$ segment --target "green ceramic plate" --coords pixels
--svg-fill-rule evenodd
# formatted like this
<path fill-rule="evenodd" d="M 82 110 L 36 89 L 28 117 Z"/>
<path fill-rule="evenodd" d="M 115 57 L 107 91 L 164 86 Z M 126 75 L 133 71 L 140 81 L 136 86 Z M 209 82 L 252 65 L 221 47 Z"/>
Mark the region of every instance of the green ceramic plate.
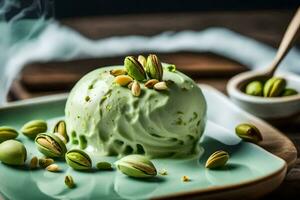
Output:
<path fill-rule="evenodd" d="M 219 93 L 209 87 L 203 86 L 203 91 L 208 101 L 208 123 L 203 137 L 200 144 L 203 150 L 198 157 L 180 160 L 162 159 L 153 161 L 158 170 L 164 169 L 168 170 L 168 175 L 145 180 L 132 179 L 116 171 L 106 171 L 78 172 L 71 169 L 63 162 L 57 162 L 62 169 L 61 173 L 53 173 L 43 170 L 30 170 L 22 168 L 14 168 L 0 163 L 0 191 L 4 199 L 104 199 L 138 199 L 173 198 L 193 197 L 202 199 L 225 198 L 252 197 L 257 197 L 273 190 L 280 184 L 284 177 L 286 170 L 285 161 L 250 143 L 241 142 L 234 134 L 232 129 L 228 129 L 232 125 L 226 126 L 219 121 L 225 122 L 231 119 L 235 122 L 239 119 L 247 120 L 247 117 Z M 50 125 L 63 116 L 65 97 L 58 96 L 54 98 L 26 103 L 17 104 L 0 109 L 0 125 L 10 125 L 20 128 L 23 123 L 32 119 L 47 119 Z M 218 170 L 208 170 L 204 168 L 204 164 L 209 155 L 219 149 L 228 151 L 231 157 L 226 168 Z M 40 155 L 35 148 L 34 143 L 27 138 L 19 137 L 18 139 L 25 143 L 28 150 L 28 157 L 35 155 Z M 72 175 L 77 185 L 76 189 L 68 189 L 64 184 L 65 175 Z M 92 155 L 94 164 L 101 160 L 115 162 L 115 157 L 101 157 Z M 190 182 L 182 182 L 181 177 L 185 175 L 190 178 Z"/>

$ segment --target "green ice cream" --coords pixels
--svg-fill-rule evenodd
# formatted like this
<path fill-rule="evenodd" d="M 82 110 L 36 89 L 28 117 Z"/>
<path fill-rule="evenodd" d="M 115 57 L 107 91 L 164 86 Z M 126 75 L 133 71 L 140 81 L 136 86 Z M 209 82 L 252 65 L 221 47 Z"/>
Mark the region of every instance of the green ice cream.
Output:
<path fill-rule="evenodd" d="M 72 90 L 68 98 L 65 111 L 68 132 L 72 140 L 78 140 L 82 148 L 88 148 L 88 150 L 95 151 L 105 155 L 113 155 L 122 156 L 130 154 L 143 154 L 152 158 L 165 157 L 183 157 L 197 153 L 199 148 L 197 144 L 204 130 L 206 119 L 206 103 L 201 90 L 192 79 L 177 71 L 171 72 L 164 68 L 163 73 L 163 80 L 168 82 L 169 89 L 166 91 L 158 91 L 146 88 L 142 82 L 141 87 L 142 91 L 139 97 L 133 96 L 130 89 L 120 86 L 114 82 L 115 77 L 108 72 L 112 69 L 124 68 L 122 66 L 100 68 L 93 71 L 84 76 L 76 85 Z"/>

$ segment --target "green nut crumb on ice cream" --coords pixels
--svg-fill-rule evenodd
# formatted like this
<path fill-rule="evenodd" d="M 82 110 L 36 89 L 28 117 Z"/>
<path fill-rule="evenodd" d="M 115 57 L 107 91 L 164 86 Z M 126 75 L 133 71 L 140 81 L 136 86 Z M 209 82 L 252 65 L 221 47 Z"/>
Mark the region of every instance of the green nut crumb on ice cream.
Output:
<path fill-rule="evenodd" d="M 206 119 L 206 103 L 201 90 L 192 79 L 176 70 L 168 70 L 168 65 L 164 65 L 159 73 L 163 73 L 162 80 L 151 88 L 145 87 L 145 83 L 151 79 L 150 77 L 138 81 L 132 77 L 133 82 L 122 86 L 115 81 L 116 77 L 111 71 L 115 72 L 124 69 L 124 66 L 116 66 L 100 68 L 89 73 L 82 78 L 72 90 L 68 98 L 65 111 L 66 117 L 67 131 L 73 144 L 79 143 L 80 147 L 107 155 L 120 157 L 131 154 L 143 154 L 152 158 L 167 157 L 185 157 L 198 152 L 198 142 L 204 130 Z M 134 90 L 140 90 L 139 95 L 133 95 Z M 123 73 L 118 76 L 130 76 Z M 138 70 L 144 70 L 140 65 Z"/>

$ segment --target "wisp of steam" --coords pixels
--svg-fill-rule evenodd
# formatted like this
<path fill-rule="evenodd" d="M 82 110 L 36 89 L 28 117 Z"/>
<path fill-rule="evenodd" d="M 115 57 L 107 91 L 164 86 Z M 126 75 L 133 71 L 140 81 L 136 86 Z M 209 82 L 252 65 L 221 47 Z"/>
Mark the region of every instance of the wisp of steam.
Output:
<path fill-rule="evenodd" d="M 101 39 L 94 41 L 84 37 L 80 34 L 70 28 L 61 25 L 51 18 L 53 9 L 53 0 L 0 0 L 0 105 L 5 103 L 7 93 L 12 82 L 25 64 L 36 61 L 67 60 L 82 58 L 100 57 L 108 57 L 124 55 L 141 52 L 174 52 L 179 51 L 202 52 L 210 52 L 230 58 L 239 62 L 253 69 L 266 66 L 271 62 L 276 52 L 274 48 L 224 28 L 211 28 L 201 31 L 196 31 L 166 32 L 150 37 L 132 35 L 132 36 L 113 37 Z M 289 54 L 282 64 L 287 69 L 300 73 L 300 53 L 297 49 L 293 49 Z"/>

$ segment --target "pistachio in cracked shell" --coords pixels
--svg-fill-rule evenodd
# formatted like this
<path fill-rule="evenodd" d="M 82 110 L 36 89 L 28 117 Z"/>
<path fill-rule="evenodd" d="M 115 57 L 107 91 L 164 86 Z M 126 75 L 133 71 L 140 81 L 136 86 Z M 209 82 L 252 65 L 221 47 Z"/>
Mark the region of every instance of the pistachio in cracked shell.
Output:
<path fill-rule="evenodd" d="M 240 125 L 236 126 L 235 131 L 237 135 L 238 136 L 242 139 L 249 142 L 256 143 L 257 143 L 263 140 L 263 138 L 258 128 L 255 126 L 251 124 L 247 123 L 242 123 L 244 124 L 238 124 Z"/>
<path fill-rule="evenodd" d="M 144 81 L 142 80 L 146 79 L 146 73 L 143 66 L 142 65 L 135 57 L 131 56 L 127 56 L 124 61 L 124 65 L 127 72 L 129 76 L 130 76 L 134 79 L 138 81 Z"/>
<path fill-rule="evenodd" d="M 145 178 L 152 177 L 157 175 L 157 171 L 153 163 L 145 156 L 133 154 L 122 158 L 123 159 L 118 160 L 115 164 L 118 170 L 124 174 L 131 177 L 140 178 Z"/>
<path fill-rule="evenodd" d="M 263 91 L 264 97 L 277 97 L 281 95 L 284 90 L 286 86 L 286 80 L 282 78 L 274 77 L 270 79 L 265 83 Z"/>
<path fill-rule="evenodd" d="M 37 134 L 35 141 L 36 146 L 39 151 L 46 156 L 52 158 L 59 157 L 63 157 L 67 151 L 65 143 L 58 137 L 53 134 L 47 133 L 42 133 L 38 135 Z"/>
<path fill-rule="evenodd" d="M 225 166 L 229 158 L 229 154 L 226 152 L 222 150 L 218 150 L 220 151 L 217 151 L 212 154 L 211 154 L 206 163 L 205 167 L 211 169 L 219 168 Z"/>
<path fill-rule="evenodd" d="M 163 74 L 163 70 L 162 65 L 159 59 L 156 55 L 152 54 L 150 54 L 147 59 L 146 70 L 147 75 L 152 79 L 156 79 L 160 81 L 162 80 Z"/>
<path fill-rule="evenodd" d="M 69 166 L 76 170 L 87 170 L 91 169 L 92 165 L 92 161 L 88 154 L 81 150 L 77 149 L 73 149 L 73 150 L 68 151 L 65 156 L 66 161 Z"/>
<path fill-rule="evenodd" d="M 54 133 L 58 133 L 60 135 L 65 139 L 65 143 L 66 143 L 70 140 L 69 139 L 67 132 L 66 122 L 63 120 L 61 120 L 57 122 L 54 127 L 53 131 Z"/>

